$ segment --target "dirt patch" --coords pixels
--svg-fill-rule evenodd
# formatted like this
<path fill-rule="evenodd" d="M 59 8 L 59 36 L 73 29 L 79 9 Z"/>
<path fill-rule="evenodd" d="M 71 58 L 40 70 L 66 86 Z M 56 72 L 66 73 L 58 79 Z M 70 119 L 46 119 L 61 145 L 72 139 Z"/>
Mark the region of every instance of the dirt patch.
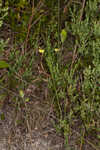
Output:
<path fill-rule="evenodd" d="M 7 105 L 1 112 L 1 116 L 3 113 L 4 117 L 4 120 L 0 120 L 0 149 L 3 150 L 26 150 L 59 150 L 64 149 L 64 142 L 63 138 L 58 135 L 57 134 L 50 121 L 50 119 L 48 119 L 48 107 L 45 108 L 45 105 L 44 107 L 37 102 L 38 103 L 30 102 L 32 103 L 28 104 L 27 111 L 28 116 L 24 116 L 27 114 L 23 111 L 18 111 L 16 112 L 15 108 Z M 29 109 L 30 107 L 30 111 Z"/>
<path fill-rule="evenodd" d="M 1 110 L 0 115 L 2 115 L 3 113 L 4 117 L 2 121 L 2 119 L 0 119 L 0 150 L 69 150 L 78 150 L 82 149 L 83 150 L 95 150 L 95 146 L 92 143 L 92 142 L 89 143 L 88 139 L 81 143 L 82 142 L 80 134 L 80 130 L 77 126 L 73 128 L 69 137 L 69 146 L 66 146 L 65 148 L 64 139 L 62 135 L 57 133 L 56 130 L 53 125 L 53 121 L 54 121 L 50 116 L 50 106 L 47 104 L 41 104 L 38 100 L 38 102 L 31 101 L 31 102 L 27 104 L 27 108 L 26 110 L 22 109 L 17 110 L 13 107 L 9 105 L 6 105 L 4 109 Z"/>

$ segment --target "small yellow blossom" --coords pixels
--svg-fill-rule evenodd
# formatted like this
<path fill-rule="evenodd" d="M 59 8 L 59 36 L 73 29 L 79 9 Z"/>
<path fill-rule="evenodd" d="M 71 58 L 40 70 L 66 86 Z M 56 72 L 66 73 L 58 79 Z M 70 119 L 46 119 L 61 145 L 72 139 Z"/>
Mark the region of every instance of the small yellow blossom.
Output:
<path fill-rule="evenodd" d="M 24 97 L 24 93 L 21 89 L 19 92 L 19 93 L 22 98 Z"/>
<path fill-rule="evenodd" d="M 45 50 L 40 48 L 39 49 L 39 53 L 42 53 L 43 54 Z"/>
<path fill-rule="evenodd" d="M 30 102 L 28 101 L 31 99 L 27 98 L 25 100 L 26 102 Z"/>
<path fill-rule="evenodd" d="M 57 52 L 61 50 L 58 48 L 53 49 L 56 51 L 54 52 Z"/>

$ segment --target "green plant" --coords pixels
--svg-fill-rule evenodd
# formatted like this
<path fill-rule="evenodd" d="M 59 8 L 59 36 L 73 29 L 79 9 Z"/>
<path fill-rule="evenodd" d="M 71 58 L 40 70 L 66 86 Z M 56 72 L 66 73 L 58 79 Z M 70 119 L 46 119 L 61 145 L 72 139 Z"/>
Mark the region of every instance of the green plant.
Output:
<path fill-rule="evenodd" d="M 100 11 L 98 7 L 100 1 L 96 0 L 93 1 L 89 0 L 85 1 L 85 3 L 77 1 L 70 1 L 70 5 L 68 5 L 68 14 L 65 22 L 56 22 L 60 20 L 58 15 L 59 15 L 58 9 L 59 7 L 56 0 L 52 1 L 53 2 L 44 0 L 39 8 L 37 7 L 39 2 L 35 1 L 35 10 L 40 10 L 35 12 L 34 17 L 30 16 L 32 9 L 29 9 L 29 14 L 27 14 L 28 7 L 26 0 L 24 1 L 19 0 L 16 6 L 18 9 L 18 13 L 17 11 L 13 17 L 13 8 L 9 15 L 12 19 L 12 28 L 16 31 L 26 31 L 22 34 L 19 34 L 22 44 L 24 38 L 26 43 L 26 50 L 24 44 L 19 48 L 19 40 L 15 40 L 14 47 L 10 52 L 9 58 L 10 66 L 5 61 L 0 64 L 5 67 L 0 67 L 3 68 L 9 67 L 8 74 L 8 84 L 11 90 L 17 88 L 21 89 L 25 88 L 25 84 L 16 79 L 16 73 L 20 78 L 21 80 L 30 83 L 38 68 L 42 66 L 45 71 L 46 69 L 48 84 L 50 91 L 51 102 L 52 101 L 54 105 L 54 112 L 58 120 L 56 128 L 64 134 L 65 140 L 66 145 L 69 146 L 68 138 L 75 124 L 75 120 L 79 122 L 80 128 L 82 134 L 81 141 L 81 146 L 84 142 L 85 135 L 93 130 L 99 131 L 100 127 L 100 100 L 100 53 L 100 15 L 97 13 Z M 63 56 L 68 54 L 70 51 L 72 55 L 69 60 L 64 63 Z M 5 46 L 2 40 L 1 42 L 1 54 Z M 21 99 L 26 100 L 22 91 L 20 93 Z M 16 28 L 19 22 L 24 22 L 21 24 L 19 23 L 20 29 Z M 41 80 L 44 79 L 42 75 L 38 73 Z M 17 23 L 13 22 L 17 17 Z M 38 61 L 37 68 L 34 67 L 37 62 Z M 68 56 L 64 58 L 68 60 Z M 24 12 L 21 15 L 21 10 Z M 65 24 L 63 28 L 62 24 Z M 100 138 L 98 135 L 96 138 Z M 29 24 L 27 28 L 28 22 Z"/>
<path fill-rule="evenodd" d="M 66 20 L 67 28 L 67 32 L 71 32 L 74 38 L 73 47 L 72 51 L 73 53 L 72 61 L 68 63 L 65 67 L 61 65 L 62 63 L 61 61 L 59 64 L 60 57 L 63 53 L 59 55 L 55 55 L 54 49 L 50 43 L 50 36 L 48 36 L 47 46 L 47 50 L 45 56 L 46 61 L 49 72 L 51 76 L 49 82 L 49 88 L 51 89 L 53 97 L 53 101 L 55 106 L 55 110 L 57 114 L 57 116 L 62 122 L 67 120 L 67 124 L 65 123 L 67 125 L 74 125 L 74 120 L 80 120 L 82 123 L 82 127 L 84 124 L 85 132 L 91 131 L 89 130 L 100 128 L 99 123 L 100 125 L 100 118 L 99 120 L 100 110 L 100 100 L 99 102 L 100 96 L 100 51 L 100 44 L 99 40 L 100 40 L 99 30 L 100 21 L 99 23 L 100 16 L 97 16 L 98 4 L 98 0 L 93 1 L 93 2 L 89 0 L 89 1 L 86 2 L 86 7 L 84 4 L 84 13 L 80 6 L 74 5 L 72 5 L 74 6 L 69 8 L 70 18 L 72 23 L 70 25 Z M 65 127 L 64 125 L 61 129 L 63 128 L 64 134 L 65 132 Z M 48 35 L 50 35 L 51 34 L 49 30 Z M 71 37 L 67 36 L 67 39 Z M 82 16 L 85 15 L 84 19 Z M 52 25 L 51 29 L 51 31 L 53 27 Z M 77 15 L 80 14 L 80 16 Z M 61 39 L 62 41 L 62 36 Z"/>
<path fill-rule="evenodd" d="M 4 20 L 8 13 L 8 8 L 2 8 L 1 6 L 1 2 L 0 5 L 0 30 L 2 28 Z M 2 59 L 4 49 L 6 46 L 8 42 L 8 39 L 5 43 L 3 39 L 0 39 L 0 51 L 1 59 Z M 3 60 L 0 60 L 0 69 L 6 68 L 10 67 L 9 66 L 7 62 Z"/>

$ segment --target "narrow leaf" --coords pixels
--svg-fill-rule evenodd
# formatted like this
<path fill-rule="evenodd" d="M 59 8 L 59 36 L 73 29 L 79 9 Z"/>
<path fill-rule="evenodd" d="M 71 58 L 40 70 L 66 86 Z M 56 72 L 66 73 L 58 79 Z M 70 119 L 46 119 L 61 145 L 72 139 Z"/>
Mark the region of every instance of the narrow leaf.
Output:
<path fill-rule="evenodd" d="M 9 67 L 9 64 L 5 61 L 0 61 L 0 69 L 7 68 Z"/>
<path fill-rule="evenodd" d="M 67 33 L 65 29 L 64 29 L 62 29 L 61 34 L 61 41 L 63 44 L 66 39 L 67 35 Z"/>

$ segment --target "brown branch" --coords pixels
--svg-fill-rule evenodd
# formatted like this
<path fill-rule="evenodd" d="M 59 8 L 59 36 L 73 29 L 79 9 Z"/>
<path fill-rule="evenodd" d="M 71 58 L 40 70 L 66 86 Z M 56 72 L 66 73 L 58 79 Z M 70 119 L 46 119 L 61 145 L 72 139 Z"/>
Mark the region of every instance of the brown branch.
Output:
<path fill-rule="evenodd" d="M 73 0 L 69 0 L 67 4 L 66 4 L 64 8 L 63 13 L 67 15 L 69 6 L 71 5 L 72 1 Z"/>
<path fill-rule="evenodd" d="M 72 59 L 71 70 L 72 68 L 74 63 L 76 58 L 77 58 L 77 54 L 76 53 L 78 45 L 76 44 L 75 43 L 74 50 Z M 86 0 L 83 0 L 81 12 L 79 22 L 81 22 L 84 10 Z"/>
<path fill-rule="evenodd" d="M 30 30 L 31 28 L 31 26 L 34 14 L 34 8 L 35 10 L 34 5 L 33 3 L 32 10 L 32 15 L 31 15 L 29 20 L 28 29 L 25 42 L 25 47 L 24 54 L 26 52 L 28 43 Z"/>
<path fill-rule="evenodd" d="M 83 0 L 81 12 L 80 19 L 81 22 L 82 18 L 84 10 L 86 0 Z"/>
<path fill-rule="evenodd" d="M 33 1 L 32 12 L 32 16 L 31 14 L 28 25 L 28 29 L 25 41 L 24 45 L 25 44 L 24 54 L 26 52 L 29 39 L 29 36 L 32 25 L 33 18 L 35 14 L 38 10 L 41 10 L 39 9 L 43 6 L 43 2 L 41 1 L 39 2 L 37 7 L 35 9 L 34 4 L 34 0 Z"/>

